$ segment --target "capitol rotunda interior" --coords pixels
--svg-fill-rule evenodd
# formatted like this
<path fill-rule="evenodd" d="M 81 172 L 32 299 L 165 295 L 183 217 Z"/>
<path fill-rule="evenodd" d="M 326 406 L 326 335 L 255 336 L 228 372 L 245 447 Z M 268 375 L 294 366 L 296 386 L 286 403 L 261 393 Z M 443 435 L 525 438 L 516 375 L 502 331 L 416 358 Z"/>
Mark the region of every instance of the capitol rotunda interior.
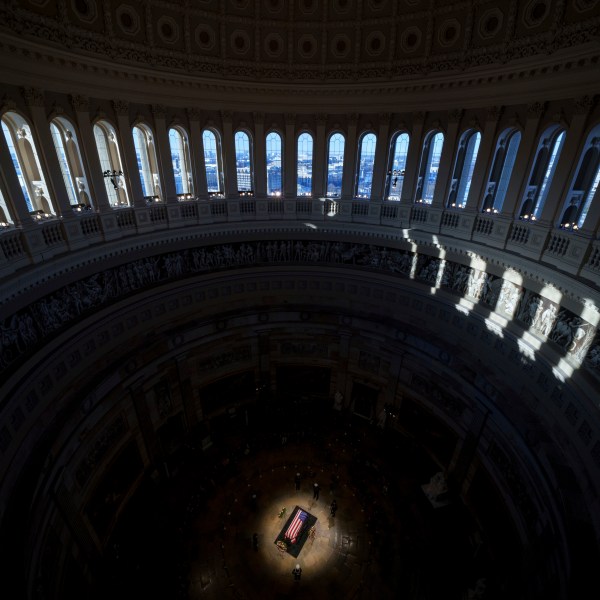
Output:
<path fill-rule="evenodd" d="M 600 549 L 600 3 L 592 0 L 8 0 L 0 3 L 0 559 L 3 592 L 15 600 L 372 598 L 418 600 L 565 600 L 594 597 Z"/>

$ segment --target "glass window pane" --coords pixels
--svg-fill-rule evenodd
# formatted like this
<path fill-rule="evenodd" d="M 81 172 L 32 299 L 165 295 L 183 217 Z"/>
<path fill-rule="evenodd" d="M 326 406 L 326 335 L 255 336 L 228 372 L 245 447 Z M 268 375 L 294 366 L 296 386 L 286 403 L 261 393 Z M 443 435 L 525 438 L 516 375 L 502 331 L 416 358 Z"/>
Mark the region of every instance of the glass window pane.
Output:
<path fill-rule="evenodd" d="M 275 132 L 270 132 L 266 138 L 266 161 L 267 183 L 267 194 L 279 196 L 283 193 L 282 184 L 282 143 L 281 136 Z"/>
<path fill-rule="evenodd" d="M 72 205 L 78 204 L 77 194 L 74 187 L 74 182 L 69 165 L 65 150 L 61 132 L 54 122 L 50 124 L 52 138 L 57 154 L 63 178 L 71 206 Z"/>
<path fill-rule="evenodd" d="M 389 171 L 387 198 L 389 200 L 400 200 L 404 180 L 409 141 L 409 135 L 406 133 L 402 133 L 395 138 L 391 165 Z"/>
<path fill-rule="evenodd" d="M 459 182 L 456 202 L 457 206 L 462 207 L 466 205 L 478 152 L 481 139 L 481 134 L 478 132 L 472 135 L 471 133 L 467 146 L 463 165 Z"/>
<path fill-rule="evenodd" d="M 134 127 L 133 130 L 134 143 L 138 168 L 144 197 L 153 196 L 153 190 L 152 175 L 150 169 L 147 138 L 145 133 L 140 127 Z"/>
<path fill-rule="evenodd" d="M 34 210 L 22 170 L 21 169 L 14 145 L 11 134 L 3 119 L 2 121 L 2 127 L 12 161 L 21 186 L 22 191 L 26 201 L 27 207 L 30 212 Z"/>
<path fill-rule="evenodd" d="M 221 184 L 222 178 L 222 173 L 220 149 L 220 144 L 217 143 L 216 135 L 213 131 L 206 129 L 203 133 L 203 142 L 205 163 L 207 184 L 207 191 L 210 193 L 222 193 L 222 188 Z"/>
<path fill-rule="evenodd" d="M 537 202 L 533 212 L 534 216 L 537 220 L 541 214 L 556 167 L 558 158 L 564 142 L 565 137 L 565 133 L 563 130 L 556 138 L 553 145 L 551 153 L 540 189 Z"/>
<path fill-rule="evenodd" d="M 444 138 L 443 134 L 440 132 L 435 134 L 430 144 L 427 162 L 424 172 L 425 182 L 424 180 L 422 199 L 425 203 L 431 204 L 433 199 L 443 144 Z"/>
<path fill-rule="evenodd" d="M 328 151 L 327 174 L 327 196 L 340 196 L 342 188 L 343 167 L 345 139 L 343 135 L 339 133 L 335 133 L 330 138 Z"/>
<path fill-rule="evenodd" d="M 298 159 L 297 170 L 297 196 L 308 196 L 312 195 L 312 173 L 313 151 L 313 137 L 308 133 L 302 133 L 298 138 L 298 142 L 297 155 Z"/>
<path fill-rule="evenodd" d="M 238 192 L 249 192 L 253 190 L 252 181 L 252 169 L 250 147 L 250 140 L 248 134 L 242 131 L 238 131 L 235 135 L 236 168 L 237 174 L 237 188 Z"/>
<path fill-rule="evenodd" d="M 501 211 L 514 165 L 520 141 L 521 135 L 517 130 L 510 138 L 507 149 L 498 186 L 493 205 L 493 209 L 499 212 Z"/>
<path fill-rule="evenodd" d="M 182 136 L 177 129 L 171 128 L 169 131 L 169 140 L 172 164 L 175 181 L 176 193 L 181 194 L 188 193 L 187 176 L 186 167 L 184 157 L 184 149 Z"/>
<path fill-rule="evenodd" d="M 356 196 L 360 198 L 370 198 L 371 193 L 375 153 L 377 139 L 375 134 L 369 133 L 362 137 L 358 164 Z"/>

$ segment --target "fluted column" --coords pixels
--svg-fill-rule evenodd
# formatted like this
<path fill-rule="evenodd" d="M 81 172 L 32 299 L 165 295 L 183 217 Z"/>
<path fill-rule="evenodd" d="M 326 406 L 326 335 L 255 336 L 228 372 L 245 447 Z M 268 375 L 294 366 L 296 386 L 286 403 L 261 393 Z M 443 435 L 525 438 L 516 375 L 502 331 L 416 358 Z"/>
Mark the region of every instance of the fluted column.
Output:
<path fill-rule="evenodd" d="M 225 193 L 227 198 L 238 198 L 237 175 L 235 145 L 233 130 L 232 113 L 229 111 L 223 111 L 221 114 L 222 118 L 223 136 L 222 142 L 224 175 L 225 179 Z"/>
<path fill-rule="evenodd" d="M 43 161 L 41 166 L 51 193 L 55 211 L 64 218 L 73 218 L 73 213 L 56 150 L 51 136 L 50 127 L 46 117 L 45 105 L 43 92 L 35 88 L 23 88 L 23 95 L 29 108 L 34 129 L 36 133 L 38 152 Z"/>
<path fill-rule="evenodd" d="M 187 110 L 190 127 L 190 152 L 192 167 L 192 174 L 195 196 L 203 199 L 207 199 L 208 195 L 205 160 L 203 144 L 202 130 L 200 124 L 200 112 L 195 108 L 191 108 Z"/>
<path fill-rule="evenodd" d="M 455 156 L 456 144 L 460 122 L 462 115 L 462 110 L 457 109 L 450 112 L 448 116 L 448 124 L 444 140 L 436 182 L 431 208 L 443 208 L 447 197 L 449 184 L 451 184 L 453 163 Z"/>
<path fill-rule="evenodd" d="M 297 194 L 297 145 L 295 139 L 295 114 L 285 114 L 285 135 L 284 148 L 285 152 L 283 161 L 282 170 L 284 177 L 284 196 L 287 198 L 295 198 Z"/>
<path fill-rule="evenodd" d="M 253 112 L 255 137 L 254 142 L 254 182 L 253 186 L 256 198 L 264 198 L 267 194 L 267 181 L 266 158 L 265 119 L 265 113 Z"/>
<path fill-rule="evenodd" d="M 146 206 L 141 184 L 129 113 L 129 103 L 121 100 L 114 100 L 113 105 L 117 118 L 118 132 L 122 153 L 123 168 L 125 176 L 125 180 L 128 184 L 130 196 L 133 206 L 142 208 Z"/>
<path fill-rule="evenodd" d="M 514 166 L 506 193 L 501 213 L 505 216 L 509 217 L 513 217 L 521 201 L 523 193 L 523 186 L 526 185 L 527 179 L 531 165 L 532 155 L 534 152 L 538 137 L 539 122 L 544 112 L 545 107 L 543 103 L 536 102 L 528 107 L 526 124 L 520 142 Z"/>
<path fill-rule="evenodd" d="M 76 114 L 79 138 L 81 144 L 80 149 L 81 156 L 88 184 L 90 188 L 89 191 L 94 208 L 101 213 L 109 212 L 111 210 L 102 173 L 102 169 L 97 149 L 89 113 L 89 98 L 79 95 L 72 95 L 71 102 Z"/>
<path fill-rule="evenodd" d="M 176 203 L 178 201 L 170 146 L 165 117 L 166 110 L 164 106 L 160 105 L 153 105 L 152 110 L 154 118 L 155 129 L 154 133 L 155 137 L 155 146 L 159 168 L 162 191 L 165 197 L 166 202 L 171 203 Z"/>
<path fill-rule="evenodd" d="M 341 199 L 353 199 L 355 194 L 355 184 L 357 145 L 357 136 L 358 114 L 349 115 L 344 151 L 344 166 L 342 182 Z"/>
<path fill-rule="evenodd" d="M 313 197 L 318 198 L 325 196 L 326 188 L 326 180 L 325 182 L 326 173 L 325 169 L 327 162 L 327 146 L 326 131 L 327 115 L 323 114 L 316 114 L 316 134 L 313 147 L 312 174 L 312 193 Z"/>
<path fill-rule="evenodd" d="M 387 166 L 386 162 L 388 151 L 389 142 L 390 114 L 379 114 L 379 122 L 378 135 L 374 163 L 371 193 L 370 200 L 381 201 L 385 190 L 386 180 Z"/>
<path fill-rule="evenodd" d="M 464 210 L 472 212 L 476 212 L 481 204 L 484 193 L 487 177 L 493 161 L 495 153 L 496 132 L 498 121 L 502 113 L 502 107 L 493 106 L 488 109 L 485 124 L 483 131 L 469 192 Z"/>

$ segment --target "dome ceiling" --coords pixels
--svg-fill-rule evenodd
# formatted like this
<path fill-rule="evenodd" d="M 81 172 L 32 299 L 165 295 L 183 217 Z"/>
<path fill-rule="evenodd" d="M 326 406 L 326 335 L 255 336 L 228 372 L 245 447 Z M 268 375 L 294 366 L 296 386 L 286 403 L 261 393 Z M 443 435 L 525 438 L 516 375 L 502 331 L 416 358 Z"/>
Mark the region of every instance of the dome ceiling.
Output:
<path fill-rule="evenodd" d="M 30 0 L 3 3 L 0 12 L 3 29 L 23 38 L 97 58 L 210 78 L 266 80 L 287 82 L 312 81 L 393 80 L 509 62 L 536 55 L 550 55 L 563 49 L 597 40 L 600 8 L 595 0 L 465 0 L 460 2 L 425 0 L 189 0 L 182 1 L 101 0 Z"/>

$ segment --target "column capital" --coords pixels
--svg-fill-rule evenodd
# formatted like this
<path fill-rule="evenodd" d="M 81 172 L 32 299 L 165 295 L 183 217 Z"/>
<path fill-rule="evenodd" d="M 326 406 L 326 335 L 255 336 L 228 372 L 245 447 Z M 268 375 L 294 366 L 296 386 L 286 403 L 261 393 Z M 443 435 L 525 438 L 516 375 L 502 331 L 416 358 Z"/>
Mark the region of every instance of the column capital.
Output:
<path fill-rule="evenodd" d="M 495 105 L 487 108 L 486 117 L 486 121 L 493 121 L 497 122 L 500 118 L 503 112 L 504 107 Z"/>
<path fill-rule="evenodd" d="M 527 106 L 527 118 L 540 118 L 544 114 L 546 106 L 546 102 L 535 102 Z"/>
<path fill-rule="evenodd" d="M 117 99 L 112 102 L 115 113 L 119 116 L 129 116 L 129 110 L 130 104 L 126 101 Z"/>
<path fill-rule="evenodd" d="M 357 113 L 352 113 L 348 115 L 348 119 L 349 125 L 351 125 L 356 126 L 358 122 L 359 118 L 359 114 Z"/>
<path fill-rule="evenodd" d="M 588 113 L 595 103 L 594 98 L 588 95 L 584 95 L 575 99 L 574 104 L 574 109 L 575 114 L 584 114 Z"/>
<path fill-rule="evenodd" d="M 285 116 L 285 124 L 288 125 L 294 125 L 295 123 L 295 121 L 296 115 L 292 113 L 286 113 Z"/>
<path fill-rule="evenodd" d="M 425 119 L 425 112 L 421 111 L 420 111 L 413 113 L 413 117 L 412 120 L 414 124 L 421 125 L 424 123 Z"/>
<path fill-rule="evenodd" d="M 463 109 L 455 108 L 448 112 L 448 122 L 451 123 L 457 123 L 461 120 L 463 113 Z"/>
<path fill-rule="evenodd" d="M 153 104 L 151 107 L 153 115 L 155 119 L 165 119 L 167 110 L 165 106 L 161 104 Z"/>
<path fill-rule="evenodd" d="M 13 98 L 9 97 L 10 96 L 5 95 L 2 100 L 2 103 L 0 107 L 0 111 L 4 112 L 9 111 L 14 111 L 17 109 L 17 105 Z"/>
<path fill-rule="evenodd" d="M 264 124 L 265 118 L 265 113 L 256 111 L 252 113 L 255 124 Z"/>
<path fill-rule="evenodd" d="M 22 87 L 22 94 L 26 102 L 29 107 L 41 107 L 45 106 L 44 94 L 42 90 L 38 88 L 32 87 Z"/>
<path fill-rule="evenodd" d="M 317 125 L 322 125 L 322 126 L 326 125 L 328 116 L 324 113 L 319 113 L 317 114 L 316 115 L 316 121 Z"/>
<path fill-rule="evenodd" d="M 186 112 L 189 120 L 192 121 L 200 121 L 201 112 L 198 108 L 194 107 L 190 107 L 186 109 Z"/>
<path fill-rule="evenodd" d="M 223 122 L 227 122 L 232 123 L 233 119 L 233 115 L 232 111 L 224 110 L 226 111 L 221 111 L 221 117 Z"/>
<path fill-rule="evenodd" d="M 70 100 L 73 107 L 76 112 L 89 112 L 90 108 L 90 102 L 89 97 L 82 95 L 71 95 Z"/>

